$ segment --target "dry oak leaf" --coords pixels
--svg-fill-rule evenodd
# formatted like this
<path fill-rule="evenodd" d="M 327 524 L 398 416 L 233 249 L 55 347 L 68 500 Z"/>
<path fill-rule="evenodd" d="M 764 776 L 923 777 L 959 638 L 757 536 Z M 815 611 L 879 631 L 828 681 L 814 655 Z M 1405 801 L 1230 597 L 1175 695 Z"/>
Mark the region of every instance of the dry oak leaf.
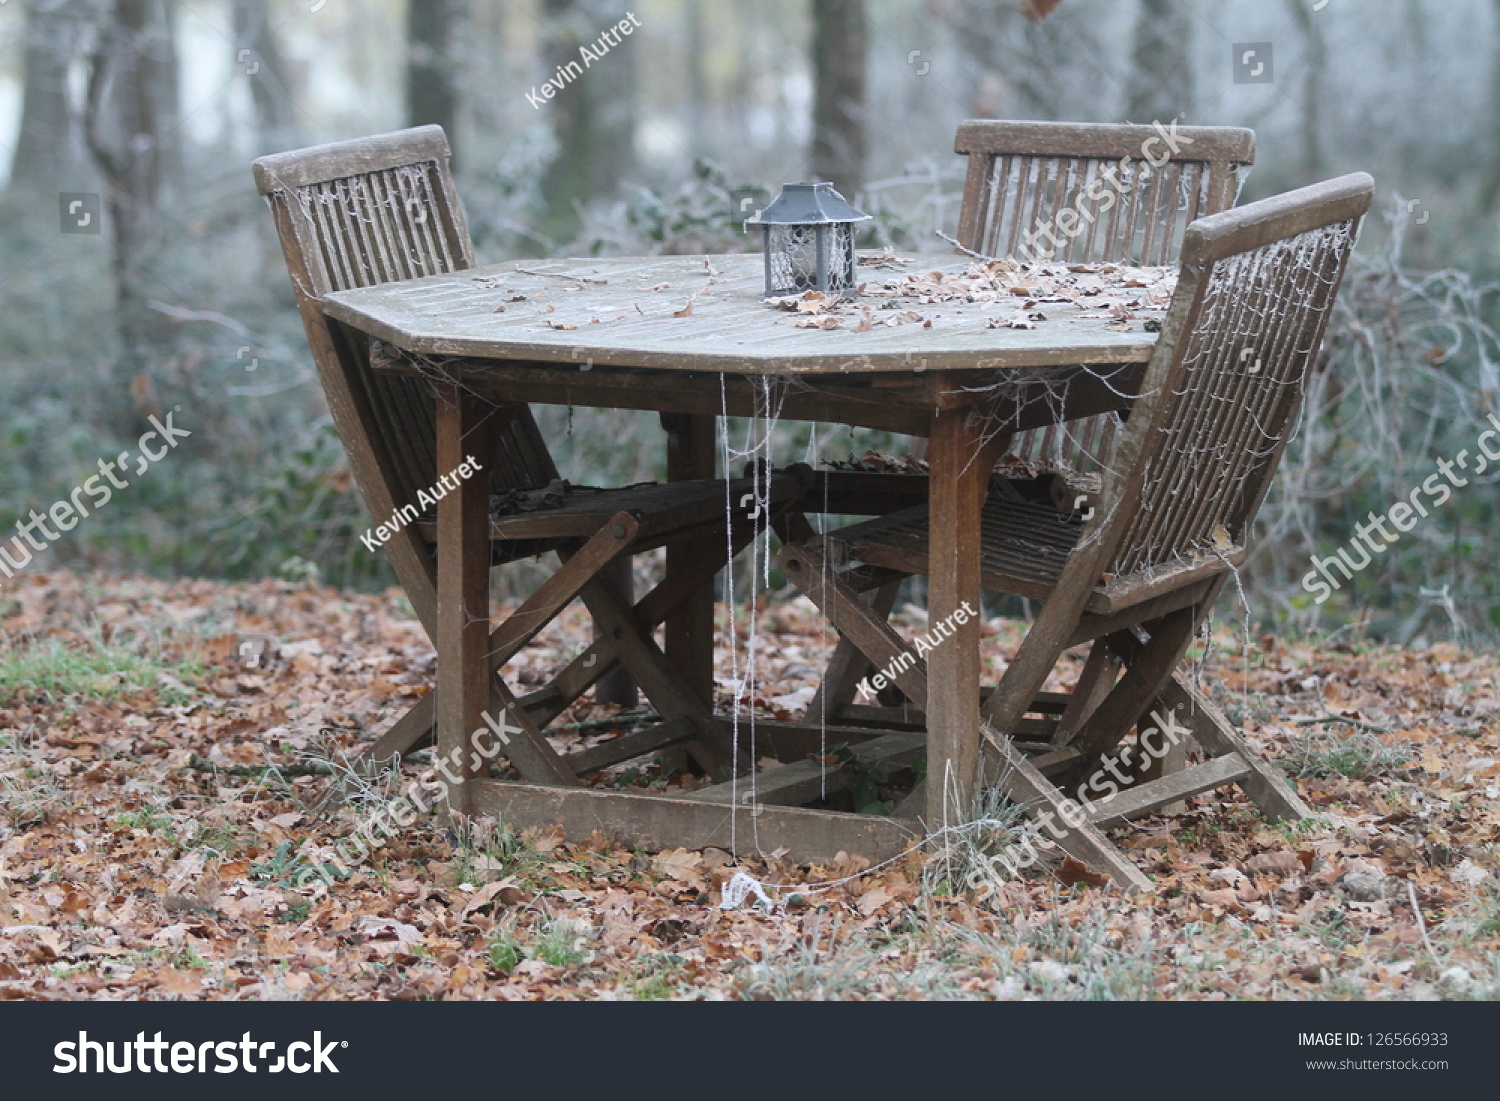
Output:
<path fill-rule="evenodd" d="M 1242 903 L 1238 894 L 1234 889 L 1227 888 L 1216 890 L 1202 890 L 1195 892 L 1196 898 L 1204 904 L 1230 910 L 1238 909 Z"/>
<path fill-rule="evenodd" d="M 1085 865 L 1070 857 L 1066 857 L 1056 872 L 1057 877 L 1066 885 L 1071 886 L 1081 883 L 1096 886 L 1106 886 L 1109 882 L 1109 877 L 1089 870 Z"/>
<path fill-rule="evenodd" d="M 12 955 L 23 955 L 28 962 L 47 963 L 55 961 L 64 950 L 60 935 L 50 927 L 34 924 L 11 926 L 0 930 L 0 937 L 10 942 Z"/>
<path fill-rule="evenodd" d="M 467 901 L 460 912 L 460 917 L 465 916 L 482 907 L 493 903 L 497 898 L 502 905 L 514 905 L 523 900 L 524 894 L 515 884 L 516 880 L 515 876 L 508 876 L 503 879 L 486 884 L 478 889 Z"/>
<path fill-rule="evenodd" d="M 404 945 L 419 943 L 422 938 L 420 931 L 414 926 L 391 919 L 367 914 L 361 921 L 360 931 L 368 941 L 395 939 L 399 944 Z"/>
<path fill-rule="evenodd" d="M 1255 871 L 1268 873 L 1281 876 L 1301 875 L 1305 870 L 1302 860 L 1296 854 L 1285 852 L 1262 853 L 1250 859 L 1246 866 Z"/>
<path fill-rule="evenodd" d="M 888 885 L 881 885 L 866 892 L 858 899 L 857 906 L 861 913 L 866 916 L 872 915 L 883 906 L 897 898 L 898 892 Z"/>
<path fill-rule="evenodd" d="M 820 292 L 811 290 L 804 293 L 796 302 L 795 307 L 798 312 L 809 313 L 818 313 L 828 308 L 831 304 L 835 304 L 838 300 Z"/>
<path fill-rule="evenodd" d="M 605 912 L 602 923 L 602 940 L 606 946 L 618 949 L 626 947 L 638 933 L 638 928 L 629 908 L 615 908 Z"/>
<path fill-rule="evenodd" d="M 158 989 L 168 993 L 186 996 L 196 996 L 202 994 L 202 979 L 197 973 L 189 971 L 181 971 L 169 965 L 164 967 L 152 977 Z"/>
<path fill-rule="evenodd" d="M 668 878 L 684 882 L 691 882 L 699 878 L 699 870 L 702 864 L 702 857 L 699 853 L 680 848 L 659 854 L 652 859 L 653 869 Z"/>

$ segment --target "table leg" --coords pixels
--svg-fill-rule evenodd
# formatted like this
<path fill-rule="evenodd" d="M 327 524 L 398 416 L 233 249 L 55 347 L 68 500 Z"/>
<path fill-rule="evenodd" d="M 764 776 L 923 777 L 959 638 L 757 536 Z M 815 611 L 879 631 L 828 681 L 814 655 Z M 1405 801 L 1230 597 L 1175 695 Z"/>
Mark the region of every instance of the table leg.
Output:
<path fill-rule="evenodd" d="M 665 653 L 672 665 L 682 673 L 684 681 L 705 704 L 712 706 L 714 662 L 714 589 L 710 580 L 665 621 Z M 716 420 L 712 415 L 661 413 L 661 422 L 668 435 L 667 476 L 670 482 L 715 478 L 717 471 L 715 430 Z M 697 559 L 705 552 L 701 544 L 679 544 L 666 548 L 666 576 L 669 581 L 680 574 L 691 572 Z"/>
<path fill-rule="evenodd" d="M 617 666 L 597 681 L 593 690 L 596 703 L 617 705 L 627 710 L 633 709 L 639 705 L 639 689 L 624 666 Z M 614 559 L 599 571 L 599 579 L 609 587 L 626 607 L 634 606 L 633 571 L 632 555 L 627 554 Z M 595 639 L 605 638 L 605 633 L 595 624 Z"/>
<path fill-rule="evenodd" d="M 474 757 L 468 744 L 470 733 L 485 726 L 483 715 L 490 698 L 489 673 L 486 657 L 489 632 L 489 560 L 488 477 L 482 472 L 466 480 L 455 476 L 437 506 L 437 649 L 436 700 L 437 754 L 455 774 L 467 779 L 479 774 L 469 766 Z M 437 386 L 436 413 L 436 476 L 440 479 L 458 469 L 468 454 L 485 455 L 486 420 L 494 415 L 494 407 L 451 383 Z M 472 801 L 469 784 L 450 791 L 449 811 L 466 814 Z"/>
<path fill-rule="evenodd" d="M 930 514 L 929 631 L 945 621 L 953 630 L 927 657 L 928 679 L 927 706 L 928 745 L 927 810 L 941 825 L 958 825 L 969 819 L 978 785 L 980 763 L 979 726 L 980 682 L 980 525 L 982 504 L 993 460 L 982 440 L 983 420 L 965 409 L 938 411 L 930 436 Z M 965 614 L 963 623 L 949 618 L 966 605 L 974 614 Z"/>

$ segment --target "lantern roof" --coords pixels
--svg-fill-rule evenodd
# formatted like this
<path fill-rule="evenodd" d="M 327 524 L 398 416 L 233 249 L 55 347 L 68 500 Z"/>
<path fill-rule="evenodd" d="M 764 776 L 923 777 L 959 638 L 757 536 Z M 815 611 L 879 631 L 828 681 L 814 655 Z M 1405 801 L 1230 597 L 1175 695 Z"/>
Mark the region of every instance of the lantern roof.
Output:
<path fill-rule="evenodd" d="M 831 182 L 784 183 L 781 192 L 774 201 L 750 221 L 757 224 L 818 224 L 847 223 L 870 219 L 871 215 L 862 212 L 851 206 L 833 187 Z"/>

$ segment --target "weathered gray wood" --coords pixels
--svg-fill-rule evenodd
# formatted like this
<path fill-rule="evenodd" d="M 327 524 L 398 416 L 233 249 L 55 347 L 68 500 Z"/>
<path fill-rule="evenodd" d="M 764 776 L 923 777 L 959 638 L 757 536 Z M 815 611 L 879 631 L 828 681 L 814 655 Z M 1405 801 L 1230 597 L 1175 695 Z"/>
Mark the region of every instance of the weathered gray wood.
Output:
<path fill-rule="evenodd" d="M 996 421 L 1018 430 L 1130 408 L 1144 370 L 1144 362 L 1106 363 L 1068 369 L 1054 368 L 1041 380 L 1012 368 L 965 372 L 933 371 L 894 376 L 888 372 L 803 376 L 795 389 L 778 398 L 778 419 L 842 423 L 919 435 L 927 433 L 932 409 L 984 406 Z M 708 416 L 758 416 L 763 412 L 764 390 L 752 378 L 664 372 L 654 368 L 591 367 L 588 371 L 545 363 L 454 357 L 430 359 L 428 369 L 464 378 L 477 393 L 492 400 L 634 409 Z M 423 378 L 423 372 L 408 355 L 376 340 L 387 351 L 375 365 L 377 373 Z M 834 488 L 828 503 L 833 512 L 845 478 L 900 477 L 836 472 L 828 476 Z M 873 489 L 846 511 L 855 514 L 889 511 L 885 507 L 867 508 Z"/>
<path fill-rule="evenodd" d="M 875 862 L 895 857 L 921 841 L 917 822 L 874 815 L 857 815 L 789 807 L 738 808 L 663 796 L 582 789 L 567 789 L 492 781 L 474 782 L 472 804 L 476 813 L 492 816 L 516 828 L 561 829 L 567 841 L 585 842 L 597 831 L 631 845 L 654 850 L 681 848 L 696 850 L 713 846 L 743 857 L 764 856 L 782 849 L 784 859 L 797 863 L 829 865 L 841 854 L 860 854 Z"/>
<path fill-rule="evenodd" d="M 854 784 L 857 777 L 846 765 L 827 765 L 814 760 L 804 760 L 785 764 L 777 768 L 729 783 L 697 790 L 684 797 L 706 802 L 723 803 L 794 805 L 811 801 L 829 792 L 844 790 Z M 851 747 L 850 752 L 857 763 L 870 768 L 908 765 L 925 750 L 926 737 L 918 733 L 892 733 L 864 741 Z"/>
<path fill-rule="evenodd" d="M 968 120 L 960 124 L 955 140 L 955 152 L 964 155 L 982 154 L 995 155 L 1068 156 L 1118 160 L 1122 157 L 1140 158 L 1142 144 L 1159 133 L 1150 125 L 1093 124 L 1044 121 Z M 1255 132 L 1236 127 L 1177 127 L 1183 147 L 1176 158 L 1251 164 L 1254 160 Z M 1152 152 L 1166 152 L 1166 147 L 1159 144 Z"/>
<path fill-rule="evenodd" d="M 841 744 L 853 746 L 892 732 L 888 729 L 811 722 L 769 720 L 741 715 L 737 721 L 731 716 L 717 716 L 717 723 L 733 738 L 737 726 L 742 749 L 756 759 L 768 757 L 784 762 L 798 761 L 812 755 L 824 755 L 833 747 Z"/>
<path fill-rule="evenodd" d="M 983 729 L 987 743 L 999 757 L 1003 767 L 1003 781 L 1010 798 L 1026 806 L 1034 814 L 1043 809 L 1050 810 L 1062 836 L 1053 838 L 1060 847 L 1090 868 L 1107 873 L 1125 890 L 1150 890 L 1150 880 L 1110 843 L 1100 830 L 1085 819 L 1081 810 L 1074 813 L 1077 825 L 1067 825 L 1069 818 L 1064 806 L 1069 801 L 1054 784 L 1003 735 L 986 725 Z"/>
<path fill-rule="evenodd" d="M 698 725 L 686 717 L 655 725 L 645 730 L 634 732 L 568 756 L 563 759 L 571 769 L 580 776 L 671 747 L 696 737 L 698 733 Z"/>
<path fill-rule="evenodd" d="M 928 679 L 926 664 L 884 618 L 874 616 L 862 597 L 831 569 L 812 543 L 783 547 L 777 557 L 777 565 L 794 585 L 819 608 L 841 635 L 850 639 L 877 668 L 891 670 L 890 678 L 921 710 L 926 707 Z"/>
<path fill-rule="evenodd" d="M 713 703 L 714 627 L 714 595 L 711 581 L 702 584 L 665 620 L 664 651 L 669 661 L 681 672 L 686 686 L 711 707 Z M 716 420 L 710 416 L 663 414 L 660 420 L 667 433 L 667 481 L 684 482 L 715 478 L 717 473 Z M 696 557 L 721 553 L 722 547 L 699 544 L 677 544 L 667 547 L 665 568 L 668 578 L 676 578 L 691 570 Z M 737 504 L 733 488 L 725 495 Z M 715 502 L 722 508 L 724 501 Z"/>
<path fill-rule="evenodd" d="M 1180 722 L 1192 729 L 1194 739 L 1208 752 L 1220 755 L 1236 755 L 1250 767 L 1251 773 L 1241 781 L 1241 786 L 1260 810 L 1272 821 L 1296 821 L 1311 817 L 1313 813 L 1281 772 L 1249 748 L 1218 707 L 1186 682 L 1180 674 L 1174 674 L 1163 687 L 1159 702 L 1164 708 L 1176 711 Z"/>
<path fill-rule="evenodd" d="M 921 373 L 936 363 L 948 370 L 1146 362 L 1156 339 L 1142 328 L 1113 332 L 1110 319 L 1080 316 L 1091 311 L 1065 304 L 1048 307 L 1048 319 L 1033 330 L 988 328 L 988 318 L 1015 309 L 1011 303 L 948 303 L 924 308 L 935 315 L 932 327 L 876 325 L 868 331 L 795 329 L 795 314 L 762 306 L 761 259 L 753 255 L 714 256 L 719 282 L 695 301 L 691 316 L 673 317 L 688 295 L 708 287 L 702 258 L 594 259 L 518 262 L 326 295 L 322 301 L 327 313 L 405 351 L 436 356 L 468 356 L 499 360 L 534 360 L 569 364 L 748 374 L 833 375 L 876 372 Z M 949 256 L 918 255 L 909 270 L 960 272 L 966 267 Z M 528 301 L 494 312 L 511 295 L 524 295 Z M 549 275 L 526 275 L 516 268 L 545 271 Z M 605 282 L 577 284 L 564 276 Z M 672 293 L 648 288 L 669 283 Z"/>
<path fill-rule="evenodd" d="M 1203 602 L 1205 596 L 1217 581 L 1213 576 L 1196 582 L 1188 582 L 1182 588 L 1127 605 L 1124 610 L 1105 614 L 1085 614 L 1068 642 L 1069 648 L 1133 627 L 1139 623 L 1158 618 L 1178 609 Z"/>
<path fill-rule="evenodd" d="M 546 726 L 582 695 L 601 675 L 616 666 L 618 647 L 612 637 L 598 639 L 559 673 L 551 685 L 526 696 L 522 704 L 533 722 L 540 727 Z M 424 744 L 433 726 L 435 716 L 434 697 L 430 693 L 421 699 L 359 758 L 362 763 L 386 762 L 394 754 L 403 754 Z M 717 558 L 697 560 L 691 572 L 661 583 L 634 606 L 638 622 L 653 630 L 691 591 L 710 580 L 720 567 Z M 518 637 L 508 620 L 491 633 L 488 650 L 493 669 L 505 663 L 535 632 Z M 753 524 L 740 519 L 734 526 L 728 548 L 737 554 L 751 539 Z M 529 619 L 537 598 L 535 594 L 517 610 L 523 624 Z M 523 768 L 522 773 L 534 782 L 556 782 L 545 772 L 529 773 Z M 606 525 L 594 538 L 598 540 L 614 540 L 613 534 Z M 564 573 L 564 582 L 572 575 Z"/>
<path fill-rule="evenodd" d="M 1155 780 L 1134 785 L 1106 799 L 1084 805 L 1090 823 L 1101 829 L 1122 824 L 1143 816 L 1169 804 L 1203 792 L 1239 782 L 1251 774 L 1251 766 L 1236 754 L 1228 754 Z"/>
<path fill-rule="evenodd" d="M 859 680 L 872 671 L 868 661 L 850 640 L 841 637 L 827 665 L 819 686 L 803 715 L 812 720 L 825 722 L 834 718 L 839 709 L 854 700 Z M 872 591 L 866 596 L 873 612 L 882 617 L 889 617 L 901 586 L 899 580 Z M 815 500 L 809 503 L 816 509 L 822 509 L 822 503 Z"/>
<path fill-rule="evenodd" d="M 379 172 L 426 160 L 447 160 L 450 154 L 449 145 L 441 126 L 430 125 L 397 132 L 324 145 L 314 149 L 268 155 L 257 160 L 252 168 L 262 195 L 276 190 L 299 188 L 344 176 Z"/>
<path fill-rule="evenodd" d="M 619 660 L 629 671 L 664 719 L 689 718 L 697 725 L 698 735 L 688 746 L 695 757 L 714 779 L 727 778 L 736 771 L 746 771 L 751 766 L 748 760 L 737 758 L 732 744 L 715 720 L 708 706 L 684 680 L 634 615 L 633 610 L 626 607 L 605 587 L 596 580 L 583 590 L 583 599 L 594 619 L 616 643 Z"/>
<path fill-rule="evenodd" d="M 759 416 L 764 394 L 749 378 L 677 374 L 663 379 L 661 370 L 594 367 L 585 373 L 571 366 L 460 357 L 440 360 L 442 369 L 459 373 L 483 396 L 546 404 L 634 409 L 711 417 L 723 414 L 742 417 Z M 825 376 L 810 389 L 787 394 L 779 410 L 782 419 L 847 423 L 908 433 L 924 432 L 932 402 L 925 379 L 908 375 L 909 389 L 877 392 L 863 375 Z M 377 372 L 419 377 L 422 372 L 400 353 L 388 355 Z M 1092 396 L 1101 403 L 1120 399 L 1100 386 Z M 1082 380 L 1081 392 L 1087 394 L 1090 389 L 1088 378 Z M 1105 366 L 1116 377 L 1121 377 L 1113 364 Z"/>
<path fill-rule="evenodd" d="M 1179 610 L 1146 625 L 1150 637 L 1129 660 L 1122 676 L 1069 742 L 1081 752 L 1086 770 L 1118 744 L 1172 674 L 1192 640 L 1199 622 L 1207 614 L 1208 604 Z"/>
<path fill-rule="evenodd" d="M 1333 224 L 1361 219 L 1368 211 L 1373 197 L 1374 181 L 1368 173 L 1357 172 L 1306 187 L 1266 198 L 1248 206 L 1207 216 L 1194 222 L 1184 240 L 1182 262 L 1186 266 L 1214 261 Z M 1328 273 L 1342 276 L 1341 266 Z"/>
<path fill-rule="evenodd" d="M 1152 264 L 1175 262 L 1182 231 L 1196 218 L 1231 207 L 1255 152 L 1252 131 L 1228 128 L 1175 127 L 1175 150 L 1156 126 L 1106 125 L 971 119 L 959 126 L 954 151 L 969 158 L 957 239 L 963 248 L 988 256 L 1028 255 L 1025 250 L 1054 249 L 1056 259 L 1070 263 L 1125 261 Z M 1038 231 L 1044 227 L 1056 233 L 1051 240 Z M 1071 221 L 1074 232 L 1068 234 L 1063 222 Z"/>
<path fill-rule="evenodd" d="M 489 544 L 486 528 L 488 492 L 484 481 L 464 478 L 437 503 L 439 530 L 437 596 L 437 752 L 468 781 L 480 775 L 482 766 L 468 744 L 470 733 L 486 727 L 483 717 L 490 698 L 486 645 L 489 634 Z M 480 440 L 485 405 L 452 384 L 438 391 L 437 456 L 445 470 L 456 470 L 465 460 L 465 449 Z M 467 795 L 471 785 L 466 783 L 449 799 L 449 811 L 468 813 Z"/>
<path fill-rule="evenodd" d="M 1123 663 L 1106 645 L 1094 645 L 1091 650 L 1072 693 L 1069 705 L 1061 717 L 1054 732 L 1053 741 L 1058 747 L 1069 743 L 1072 737 L 1109 693 Z"/>
<path fill-rule="evenodd" d="M 595 687 L 595 699 L 597 703 L 618 706 L 625 710 L 632 710 L 639 705 L 639 690 L 624 670 L 617 668 L 601 677 Z M 600 571 L 599 576 L 604 583 L 611 587 L 625 604 L 634 605 L 634 581 L 632 565 L 629 557 L 620 557 L 610 561 Z"/>
<path fill-rule="evenodd" d="M 1054 258 L 1071 263 L 1132 260 L 1150 264 L 1175 262 L 1182 233 L 1196 218 L 1230 208 L 1254 156 L 1254 132 L 1235 128 L 1174 127 L 1178 148 L 1167 146 L 1156 127 L 997 120 L 970 120 L 959 125 L 954 150 L 968 159 L 966 182 L 959 213 L 958 244 L 978 254 L 1012 255 L 1023 250 L 1028 233 L 1042 247 L 1053 247 L 1036 238 L 1040 227 L 1058 228 L 1058 214 L 1069 208 L 1090 210 L 1085 231 L 1066 238 Z M 1021 459 L 1042 460 L 1058 455 L 1071 469 L 1098 470 L 1107 464 L 1115 433 L 1113 417 L 1100 416 L 1017 434 L 1010 449 Z M 1164 166 L 1148 180 L 1127 188 L 1113 186 L 1108 175 L 1132 164 L 1139 170 L 1146 155 Z"/>
<path fill-rule="evenodd" d="M 981 595 L 980 570 L 980 514 L 992 470 L 1010 436 L 965 411 L 940 411 L 929 435 L 928 457 L 931 473 L 928 620 L 934 629 L 945 623 L 953 633 L 934 648 L 927 662 L 926 710 L 928 725 L 927 811 L 945 826 L 957 826 L 971 820 L 980 781 L 979 710 Z"/>

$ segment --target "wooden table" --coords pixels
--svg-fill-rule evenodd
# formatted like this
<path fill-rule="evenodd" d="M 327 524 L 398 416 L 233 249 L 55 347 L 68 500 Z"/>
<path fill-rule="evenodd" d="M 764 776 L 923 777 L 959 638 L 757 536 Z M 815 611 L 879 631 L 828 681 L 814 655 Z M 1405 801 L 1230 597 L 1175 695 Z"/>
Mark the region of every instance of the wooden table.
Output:
<path fill-rule="evenodd" d="M 783 418 L 885 429 L 929 438 L 932 549 L 928 611 L 932 623 L 981 600 L 977 529 L 987 476 L 1010 431 L 1123 407 L 1155 342 L 1148 313 L 1123 321 L 1103 311 L 1009 293 L 971 303 L 864 297 L 840 308 L 837 328 L 798 327 L 828 316 L 768 308 L 762 301 L 762 262 L 760 256 L 580 259 L 518 262 L 326 295 L 326 314 L 374 337 L 376 369 L 428 372 L 490 400 L 653 410 L 681 418 L 671 478 L 713 477 L 713 417 L 763 414 L 768 392 Z M 471 552 L 488 538 L 483 480 L 472 479 L 438 503 L 438 685 L 440 745 L 480 726 L 488 695 L 482 625 L 488 622 L 487 556 Z M 729 808 L 693 808 L 689 799 L 485 782 L 495 788 L 480 804 L 513 811 L 521 795 L 553 821 L 613 826 L 643 844 L 725 844 L 718 824 Z M 928 775 L 947 778 L 961 800 L 976 789 L 980 774 L 980 626 L 972 617 L 929 659 Z M 757 822 L 760 846 L 784 843 L 809 860 L 836 851 L 886 851 L 909 834 L 910 822 L 769 806 Z M 458 463 L 483 412 L 472 400 L 438 402 L 438 456 Z M 944 255 L 911 257 L 907 263 L 861 261 L 866 289 L 914 273 L 942 272 L 938 285 L 963 273 L 970 261 Z M 688 663 L 711 651 L 681 640 L 712 638 L 712 604 L 701 601 L 668 629 L 669 657 Z M 1026 308 L 1044 315 L 1033 327 L 1006 327 Z M 821 820 L 873 818 L 849 829 Z"/>

